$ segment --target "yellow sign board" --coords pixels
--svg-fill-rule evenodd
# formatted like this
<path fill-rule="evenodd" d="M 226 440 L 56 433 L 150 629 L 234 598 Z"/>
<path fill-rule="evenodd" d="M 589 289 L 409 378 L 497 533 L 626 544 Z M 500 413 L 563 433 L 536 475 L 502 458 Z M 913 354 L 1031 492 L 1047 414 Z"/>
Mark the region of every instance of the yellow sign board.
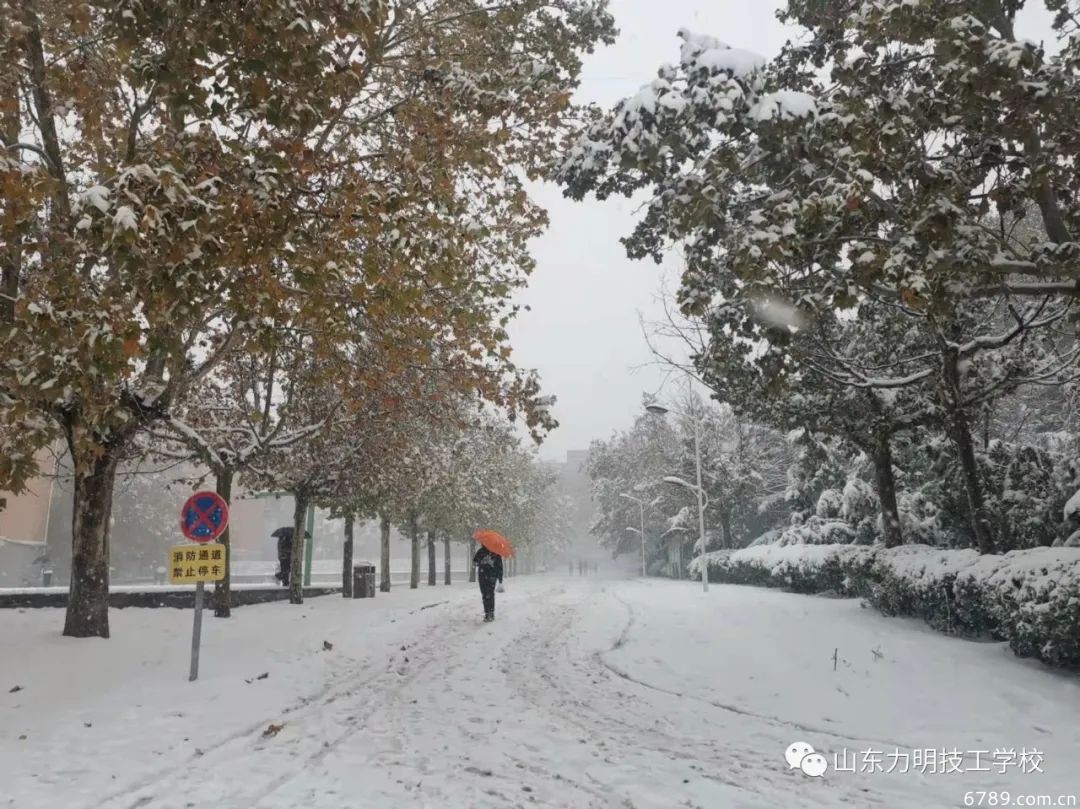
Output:
<path fill-rule="evenodd" d="M 225 578 L 227 549 L 224 545 L 215 543 L 205 544 L 185 544 L 172 547 L 169 554 L 170 583 L 181 584 L 218 581 Z"/>

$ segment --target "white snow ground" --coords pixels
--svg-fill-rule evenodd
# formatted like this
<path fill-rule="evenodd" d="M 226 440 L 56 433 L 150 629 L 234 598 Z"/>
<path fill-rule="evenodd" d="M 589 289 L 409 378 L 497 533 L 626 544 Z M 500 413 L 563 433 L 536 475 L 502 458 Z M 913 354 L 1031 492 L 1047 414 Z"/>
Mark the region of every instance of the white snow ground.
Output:
<path fill-rule="evenodd" d="M 706 596 L 692 583 L 536 577 L 510 580 L 493 626 L 478 622 L 479 598 L 472 586 L 400 589 L 372 600 L 311 599 L 301 608 L 279 603 L 241 608 L 227 621 L 206 617 L 201 679 L 186 682 L 191 611 L 168 609 L 113 610 L 110 641 L 63 639 L 61 610 L 0 611 L 0 805 L 18 809 L 176 807 L 355 809 L 359 807 L 822 807 L 961 807 L 967 792 L 1009 790 L 1011 797 L 1080 795 L 1080 680 L 1013 657 L 1004 646 L 945 638 L 912 621 L 885 618 L 855 603 L 758 589 L 715 585 Z M 827 757 L 879 750 L 885 767 L 904 768 L 892 754 L 943 747 L 966 753 L 963 769 L 989 765 L 993 755 L 975 760 L 974 750 L 1039 750 L 1042 773 L 1023 774 L 1016 759 L 1006 772 L 919 773 L 828 772 L 816 780 L 786 766 L 783 751 L 794 741 L 806 741 Z"/>

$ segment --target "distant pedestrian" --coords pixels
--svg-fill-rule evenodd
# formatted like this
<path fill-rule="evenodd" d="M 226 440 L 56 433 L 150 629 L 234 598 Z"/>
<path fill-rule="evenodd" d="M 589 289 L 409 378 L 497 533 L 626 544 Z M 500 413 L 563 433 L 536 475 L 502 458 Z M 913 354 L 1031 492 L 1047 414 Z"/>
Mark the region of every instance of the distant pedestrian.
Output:
<path fill-rule="evenodd" d="M 274 576 L 286 587 L 289 587 L 291 570 L 293 535 L 293 527 L 282 527 L 273 533 L 278 538 L 277 551 L 280 569 Z"/>
<path fill-rule="evenodd" d="M 484 611 L 484 622 L 490 622 L 494 620 L 495 599 L 496 586 L 502 584 L 503 578 L 503 562 L 502 557 L 485 547 L 481 546 L 474 556 L 473 563 L 477 570 L 477 578 L 481 592 Z"/>
<path fill-rule="evenodd" d="M 292 556 L 294 530 L 292 526 L 281 526 L 270 535 L 277 540 L 277 552 L 280 569 L 275 576 L 285 587 L 289 586 L 291 578 Z M 305 530 L 304 535 L 305 540 L 310 541 L 311 537 L 310 533 Z"/>

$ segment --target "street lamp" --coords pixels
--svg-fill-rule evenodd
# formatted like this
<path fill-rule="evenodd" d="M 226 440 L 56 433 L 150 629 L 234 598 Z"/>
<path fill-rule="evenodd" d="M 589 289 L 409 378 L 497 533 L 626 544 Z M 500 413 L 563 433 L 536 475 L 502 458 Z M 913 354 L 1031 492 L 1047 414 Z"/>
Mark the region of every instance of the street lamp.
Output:
<path fill-rule="evenodd" d="M 640 524 L 641 558 L 642 578 L 646 577 L 646 556 L 645 539 L 644 516 L 644 501 L 627 493 L 620 493 L 619 496 L 637 503 L 639 505 L 640 519 Z M 638 529 L 628 528 L 633 531 Z"/>
<path fill-rule="evenodd" d="M 705 503 L 707 499 L 702 485 L 700 438 L 701 419 L 695 414 L 684 411 L 674 410 L 678 414 L 687 418 L 693 423 L 693 429 L 696 475 L 696 486 L 676 476 L 668 476 L 663 478 L 664 482 L 682 486 L 691 490 L 695 493 L 698 511 L 699 533 L 699 541 L 703 557 L 707 551 L 705 525 Z M 645 405 L 648 412 L 661 417 L 666 415 L 671 409 L 655 403 Z M 707 564 L 703 558 L 700 564 L 704 592 L 708 592 L 708 575 Z"/>

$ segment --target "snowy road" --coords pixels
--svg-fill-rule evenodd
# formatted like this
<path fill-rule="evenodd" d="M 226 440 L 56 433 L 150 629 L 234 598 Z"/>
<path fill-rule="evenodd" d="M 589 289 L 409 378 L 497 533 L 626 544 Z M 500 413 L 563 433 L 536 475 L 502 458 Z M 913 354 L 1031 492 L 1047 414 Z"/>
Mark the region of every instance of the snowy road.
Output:
<path fill-rule="evenodd" d="M 183 641 L 191 613 L 169 610 L 114 611 L 114 640 L 72 642 L 56 638 L 55 610 L 0 615 L 4 782 L 11 807 L 107 807 L 339 808 L 373 806 L 490 807 L 592 807 L 963 806 L 967 790 L 1009 790 L 1012 795 L 1080 795 L 1080 686 L 1076 680 L 1015 659 L 999 644 L 976 644 L 934 635 L 917 624 L 878 616 L 856 604 L 747 588 L 716 587 L 706 596 L 688 583 L 533 578 L 513 580 L 493 626 L 478 622 L 478 595 L 464 586 L 395 592 L 368 602 L 322 597 L 299 609 L 280 604 L 243 608 L 228 622 L 209 620 L 203 680 L 185 682 Z M 846 751 L 891 753 L 943 748 L 964 752 L 961 772 L 830 772 L 816 780 L 786 766 L 783 750 L 794 741 L 807 741 L 832 763 Z M 973 750 L 1038 749 L 1043 772 L 1023 773 L 1017 765 L 973 773 Z"/>

